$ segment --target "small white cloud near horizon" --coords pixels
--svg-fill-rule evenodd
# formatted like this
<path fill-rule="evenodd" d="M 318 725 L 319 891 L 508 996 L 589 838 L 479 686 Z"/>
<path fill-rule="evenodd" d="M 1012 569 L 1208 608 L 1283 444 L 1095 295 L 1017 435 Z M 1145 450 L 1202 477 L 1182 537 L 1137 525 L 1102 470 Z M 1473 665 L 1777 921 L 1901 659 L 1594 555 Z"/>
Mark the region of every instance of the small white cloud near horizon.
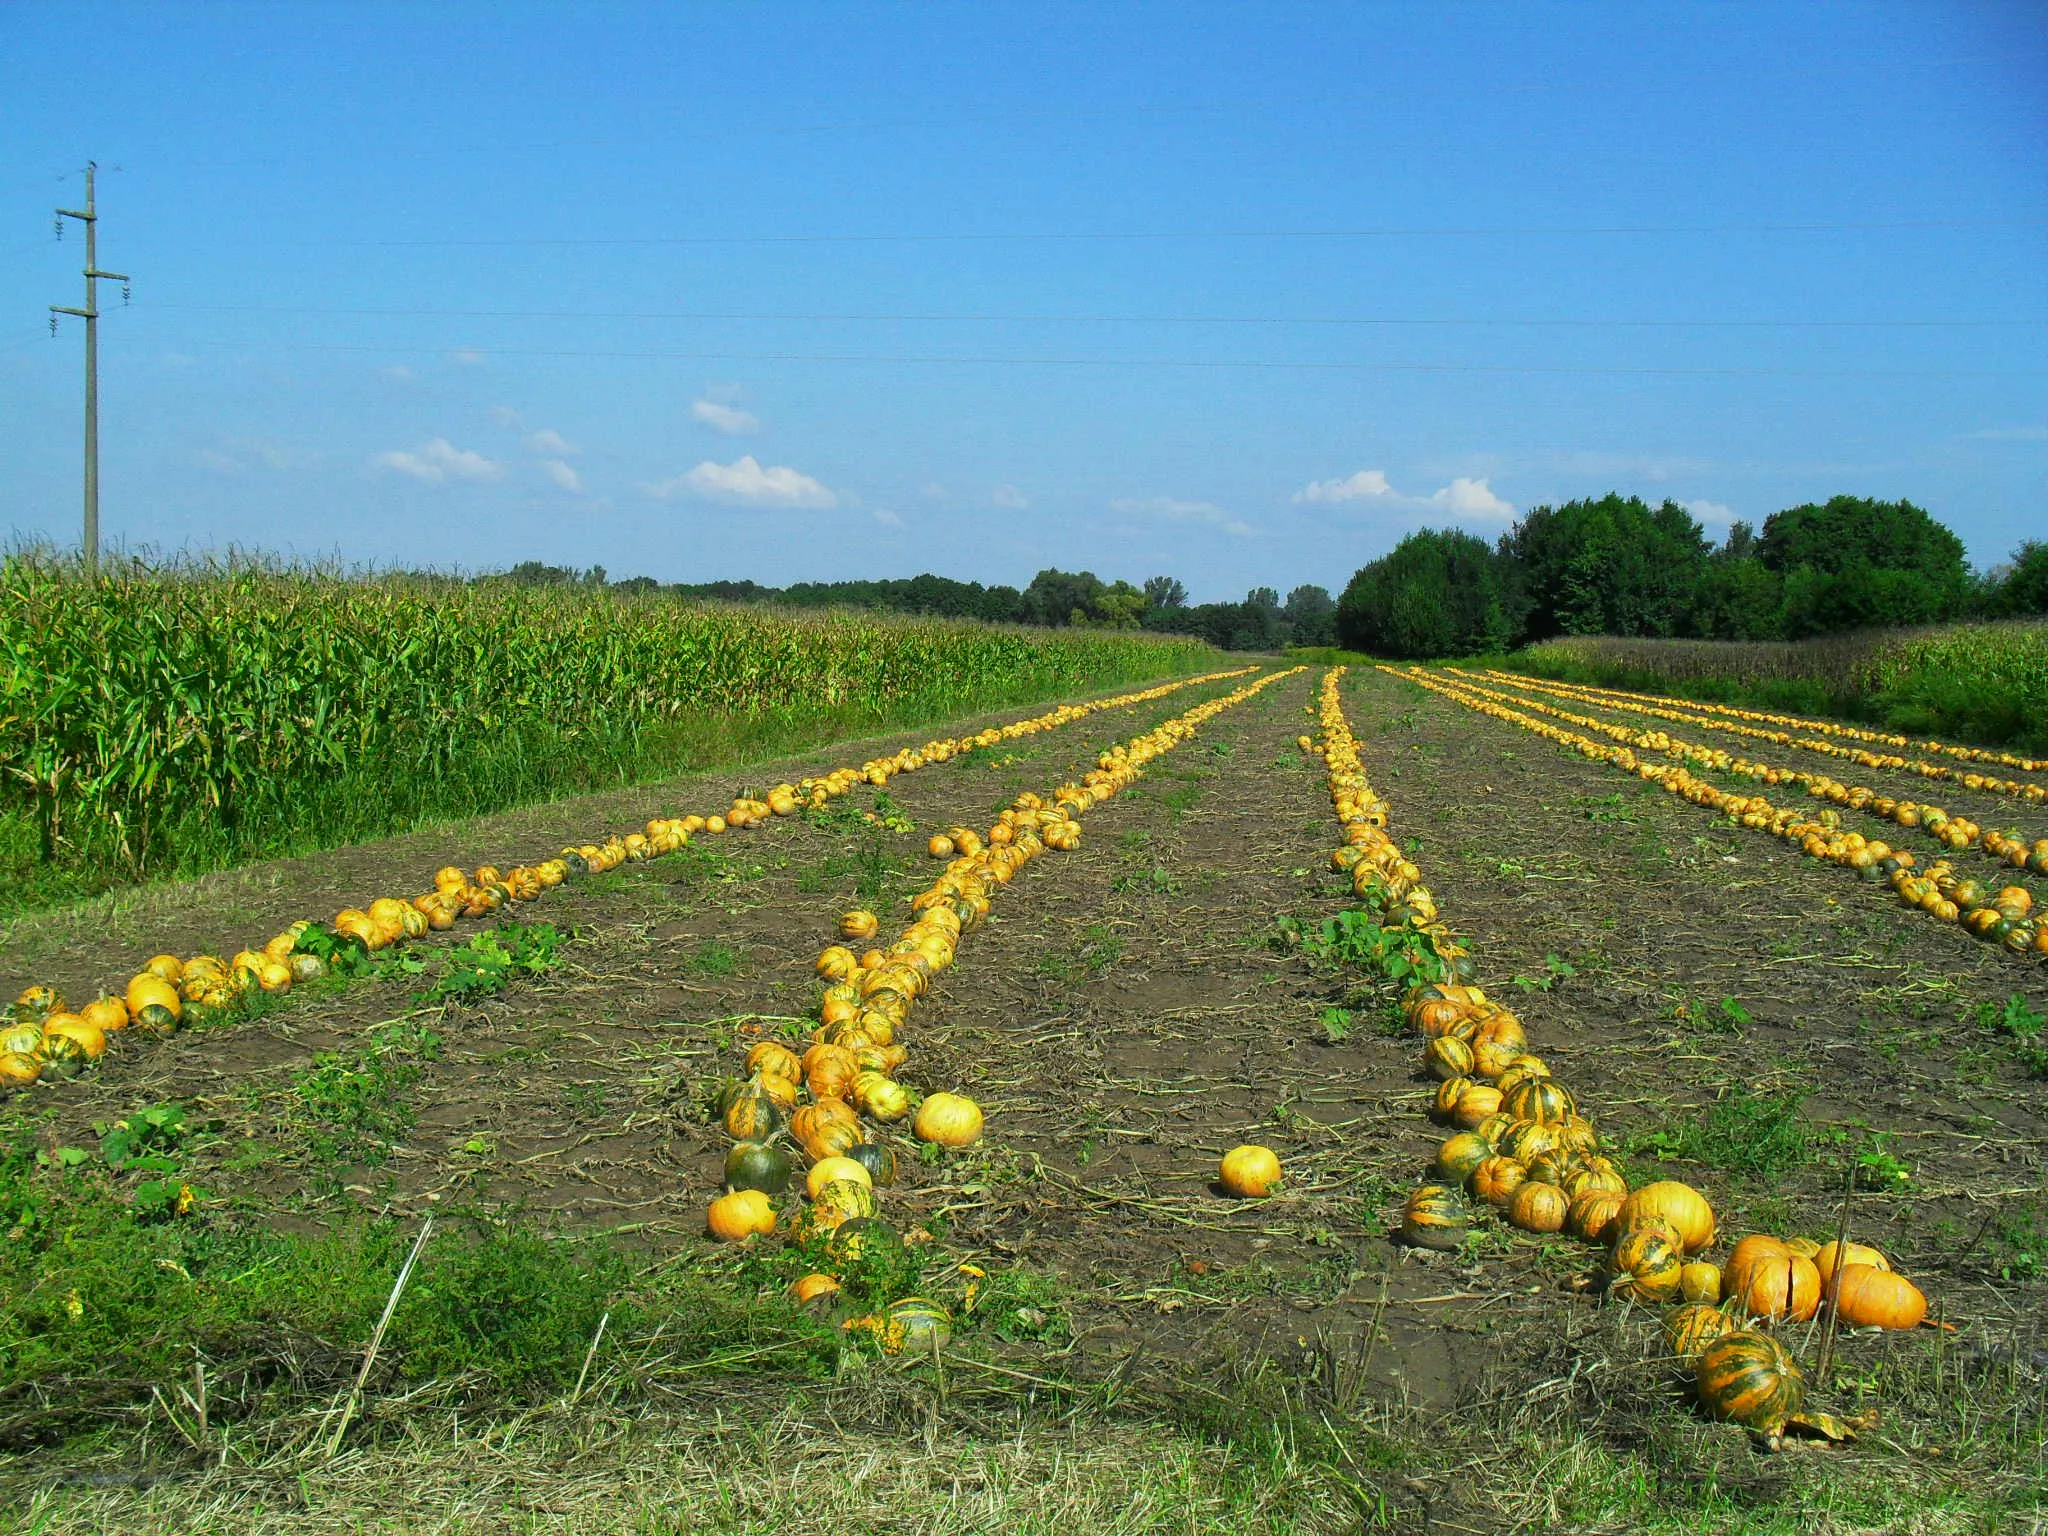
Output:
<path fill-rule="evenodd" d="M 380 376 L 389 381 L 405 383 L 414 381 L 417 376 L 412 368 L 403 364 L 392 364 L 379 369 Z"/>
<path fill-rule="evenodd" d="M 540 461 L 540 468 L 557 487 L 571 494 L 580 495 L 583 489 L 580 478 L 575 468 L 559 458 L 548 458 Z"/>
<path fill-rule="evenodd" d="M 1027 510 L 1031 504 L 1029 496 L 1014 484 L 1002 483 L 992 488 L 988 495 L 989 504 L 999 509 L 1018 511 Z"/>
<path fill-rule="evenodd" d="M 1312 482 L 1292 497 L 1296 504 L 1331 504 L 1371 497 L 1389 496 L 1394 494 L 1385 473 L 1379 470 L 1361 470 L 1348 477 Z"/>
<path fill-rule="evenodd" d="M 484 360 L 485 354 L 476 349 L 464 347 L 453 350 L 448 355 L 450 361 L 455 364 L 467 367 L 480 365 Z"/>
<path fill-rule="evenodd" d="M 537 455 L 555 457 L 574 456 L 581 450 L 552 428 L 542 428 L 527 434 L 524 440 L 527 447 Z"/>
<path fill-rule="evenodd" d="M 1517 508 L 1491 490 L 1488 477 L 1454 477 L 1449 484 L 1425 496 L 1411 496 L 1396 491 L 1383 470 L 1360 470 L 1349 476 L 1312 482 L 1291 497 L 1295 504 L 1334 505 L 1357 502 L 1408 510 L 1437 509 L 1458 516 L 1503 519 L 1513 519 Z"/>
<path fill-rule="evenodd" d="M 686 473 L 666 481 L 642 486 L 646 494 L 659 501 L 686 495 L 723 504 L 815 510 L 829 510 L 839 505 L 839 497 L 821 482 L 788 466 L 763 466 L 751 455 L 744 455 L 727 466 L 707 459 Z"/>
<path fill-rule="evenodd" d="M 886 508 L 874 508 L 872 512 L 873 519 L 880 525 L 902 531 L 908 527 L 905 520 L 894 511 Z"/>
<path fill-rule="evenodd" d="M 427 484 L 438 485 L 452 480 L 474 482 L 492 481 L 503 477 L 503 466 L 474 451 L 456 448 L 446 437 L 435 437 L 412 451 L 392 450 L 377 454 L 372 461 L 374 466 L 408 476 Z"/>
<path fill-rule="evenodd" d="M 514 429 L 521 428 L 523 421 L 521 413 L 515 408 L 501 403 L 490 408 L 490 413 L 494 421 L 501 426 Z"/>
<path fill-rule="evenodd" d="M 1681 503 L 1691 515 L 1704 524 L 1728 525 L 1737 519 L 1733 509 L 1725 504 L 1705 499 L 1695 499 Z"/>
<path fill-rule="evenodd" d="M 707 398 L 700 398 L 692 403 L 691 414 L 695 420 L 726 436 L 753 434 L 761 430 L 761 422 L 753 413 L 733 405 Z"/>
<path fill-rule="evenodd" d="M 1110 509 L 1122 515 L 1153 518 L 1172 522 L 1191 523 L 1214 527 L 1227 534 L 1238 537 L 1252 536 L 1254 528 L 1213 503 L 1159 496 L 1147 498 L 1117 498 L 1109 503 Z"/>

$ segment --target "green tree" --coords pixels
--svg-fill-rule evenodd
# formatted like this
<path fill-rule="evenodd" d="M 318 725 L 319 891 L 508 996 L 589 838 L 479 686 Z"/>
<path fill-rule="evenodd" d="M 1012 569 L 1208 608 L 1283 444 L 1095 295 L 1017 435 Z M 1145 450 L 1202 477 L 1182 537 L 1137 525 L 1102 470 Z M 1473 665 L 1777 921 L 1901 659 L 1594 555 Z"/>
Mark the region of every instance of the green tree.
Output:
<path fill-rule="evenodd" d="M 1292 644 L 1307 646 L 1323 646 L 1335 643 L 1336 604 L 1328 591 L 1319 585 L 1300 585 L 1290 591 L 1282 612 Z"/>
<path fill-rule="evenodd" d="M 1653 510 L 1639 498 L 1610 493 L 1602 498 L 1534 508 L 1501 540 L 1501 552 L 1513 565 L 1512 598 L 1530 640 L 1566 634 L 1667 636 L 1680 633 L 1707 557 L 1708 543 L 1699 525 L 1681 505 L 1668 499 Z"/>
<path fill-rule="evenodd" d="M 1391 657 L 1428 658 L 1499 649 L 1511 638 L 1501 558 L 1482 540 L 1457 530 L 1422 530 L 1407 536 L 1393 551 L 1357 571 L 1337 604 L 1335 628 L 1339 643 L 1349 648 Z"/>
<path fill-rule="evenodd" d="M 1162 575 L 1147 579 L 1143 588 L 1147 601 L 1148 608 L 1173 609 L 1185 607 L 1187 603 L 1187 589 L 1178 579 Z"/>
<path fill-rule="evenodd" d="M 1969 602 L 1970 580 L 1962 541 L 1925 510 L 1906 500 L 1888 502 L 1838 495 L 1823 504 L 1807 504 L 1777 513 L 1767 520 L 1758 543 L 1758 559 L 1785 580 L 1783 631 L 1789 639 L 1869 626 L 1930 622 L 1960 615 Z"/>
<path fill-rule="evenodd" d="M 1989 608 L 1995 616 L 2020 616 L 2048 614 L 2048 542 L 2027 541 L 2013 552 L 2010 567 L 1991 595 Z"/>

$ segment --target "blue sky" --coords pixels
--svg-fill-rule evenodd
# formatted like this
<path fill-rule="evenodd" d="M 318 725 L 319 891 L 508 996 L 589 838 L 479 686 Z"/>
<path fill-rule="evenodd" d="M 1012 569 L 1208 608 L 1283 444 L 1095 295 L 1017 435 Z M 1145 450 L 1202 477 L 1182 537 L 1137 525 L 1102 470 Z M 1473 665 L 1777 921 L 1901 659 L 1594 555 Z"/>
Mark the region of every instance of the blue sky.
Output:
<path fill-rule="evenodd" d="M 1839 492 L 1915 499 L 1953 526 L 1985 565 L 2048 522 L 2048 11 L 1986 5 L 248 5 L 85 6 L 0 6 L 0 509 L 12 538 L 77 539 L 80 335 L 47 336 L 46 305 L 79 303 L 81 242 L 51 240 L 51 209 L 81 196 L 78 165 L 100 161 L 101 265 L 135 275 L 132 306 L 103 287 L 103 525 L 107 542 L 200 550 L 231 544 L 360 562 L 488 569 L 531 558 L 675 580 L 944 575 L 1021 584 L 1047 564 L 1124 578 L 1177 574 L 1200 600 L 1345 579 L 1414 526 L 1455 524 L 1491 536 L 1529 506 L 1613 489 L 1689 503 L 1711 529 Z"/>

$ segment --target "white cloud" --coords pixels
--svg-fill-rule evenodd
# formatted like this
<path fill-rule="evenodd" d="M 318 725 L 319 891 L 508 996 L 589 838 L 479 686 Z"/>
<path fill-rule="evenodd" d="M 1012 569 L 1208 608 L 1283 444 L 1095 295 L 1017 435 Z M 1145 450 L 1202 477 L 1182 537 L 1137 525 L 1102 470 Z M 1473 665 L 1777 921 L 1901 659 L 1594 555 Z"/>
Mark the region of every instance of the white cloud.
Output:
<path fill-rule="evenodd" d="M 1297 503 L 1319 503 L 1332 504 L 1364 498 L 1390 496 L 1394 494 L 1384 472 L 1377 470 L 1361 470 L 1348 477 L 1312 482 L 1294 495 L 1293 501 Z"/>
<path fill-rule="evenodd" d="M 478 482 L 496 480 L 504 474 L 502 465 L 471 450 L 458 449 L 444 437 L 436 437 L 412 451 L 392 450 L 376 455 L 373 462 L 376 467 L 400 473 L 429 484 L 438 485 L 452 480 Z"/>
<path fill-rule="evenodd" d="M 522 417 L 518 409 L 500 403 L 491 407 L 490 413 L 494 421 L 500 426 L 516 429 L 522 425 Z"/>
<path fill-rule="evenodd" d="M 897 512 L 884 508 L 874 508 L 871 514 L 877 523 L 890 528 L 901 530 L 908 528 L 905 521 Z"/>
<path fill-rule="evenodd" d="M 393 364 L 380 369 L 380 376 L 390 381 L 403 383 L 415 381 L 416 375 L 413 369 L 403 364 Z"/>
<path fill-rule="evenodd" d="M 2048 442 L 2048 423 L 2010 428 L 1987 429 L 1964 434 L 1968 440 L 1992 441 Z"/>
<path fill-rule="evenodd" d="M 540 467 L 550 480 L 561 489 L 572 494 L 581 494 L 583 488 L 577 470 L 559 458 L 549 458 L 541 460 Z"/>
<path fill-rule="evenodd" d="M 1491 491 L 1487 478 L 1455 477 L 1450 484 L 1433 493 L 1428 499 L 1432 503 L 1459 515 L 1512 519 L 1517 511 L 1514 506 Z"/>
<path fill-rule="evenodd" d="M 484 354 L 475 348 L 459 348 L 449 353 L 449 360 L 460 366 L 476 366 L 484 362 Z"/>
<path fill-rule="evenodd" d="M 558 457 L 576 455 L 580 450 L 553 429 L 542 428 L 525 436 L 525 445 L 536 454 Z"/>
<path fill-rule="evenodd" d="M 1734 509 L 1724 504 L 1702 498 L 1681 503 L 1702 524 L 1729 525 L 1737 518 Z"/>
<path fill-rule="evenodd" d="M 921 487 L 918 494 L 925 499 L 931 501 L 945 501 L 949 495 L 947 488 L 939 482 L 933 481 L 925 484 Z"/>
<path fill-rule="evenodd" d="M 762 426 L 759 419 L 752 413 L 738 407 L 711 399 L 699 399 L 692 403 L 691 412 L 694 419 L 724 435 L 743 435 L 758 432 Z"/>
<path fill-rule="evenodd" d="M 1491 490 L 1488 477 L 1454 477 L 1449 484 L 1423 497 L 1398 493 L 1382 470 L 1360 470 L 1347 477 L 1313 482 L 1293 495 L 1294 503 L 1332 505 L 1354 502 L 1407 511 L 1440 510 L 1461 517 L 1513 519 L 1517 508 Z"/>
<path fill-rule="evenodd" d="M 1121 498 L 1110 501 L 1110 510 L 1126 516 L 1145 517 L 1173 522 L 1198 524 L 1217 528 L 1230 535 L 1242 537 L 1253 535 L 1252 527 L 1213 503 L 1183 500 L 1169 497 L 1147 498 Z"/>
<path fill-rule="evenodd" d="M 762 466 L 752 455 L 745 455 L 727 466 L 706 460 L 683 475 L 643 488 L 654 499 L 667 500 L 686 495 L 714 502 L 749 506 L 828 510 L 840 504 L 837 496 L 818 480 L 787 466 Z"/>
<path fill-rule="evenodd" d="M 1000 509 L 1021 511 L 1028 509 L 1031 503 L 1029 498 L 1020 488 L 1007 483 L 996 485 L 990 492 L 988 498 L 990 505 Z"/>

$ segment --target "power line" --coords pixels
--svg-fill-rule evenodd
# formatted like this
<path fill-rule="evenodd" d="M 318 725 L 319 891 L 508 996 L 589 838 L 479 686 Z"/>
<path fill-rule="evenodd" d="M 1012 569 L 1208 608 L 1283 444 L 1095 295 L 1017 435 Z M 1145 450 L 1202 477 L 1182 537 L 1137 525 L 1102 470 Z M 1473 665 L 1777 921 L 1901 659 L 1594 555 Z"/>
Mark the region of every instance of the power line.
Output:
<path fill-rule="evenodd" d="M 445 237 L 236 242 L 298 248 L 546 248 L 937 243 L 1223 241 L 1250 240 L 1339 240 L 1408 237 L 1508 237 L 1835 233 L 2048 228 L 2048 219 L 1976 219 L 1667 225 L 1391 226 L 1312 229 L 1233 230 L 912 232 L 849 234 L 538 237 L 505 238 Z"/>
<path fill-rule="evenodd" d="M 1280 370 L 1515 375 L 1719 377 L 2028 379 L 2048 377 L 2048 370 L 1836 369 L 1614 367 L 1251 359 L 1110 358 L 936 354 L 888 354 L 491 348 L 483 356 L 617 360 L 1013 366 Z M 390 355 L 394 347 L 362 344 L 189 342 L 180 344 L 209 350 L 374 353 Z"/>
<path fill-rule="evenodd" d="M 2048 318 L 1938 319 L 1684 319 L 1483 317 L 1280 316 L 882 312 L 805 312 L 783 311 L 486 309 L 178 304 L 155 303 L 149 309 L 198 313 L 348 317 L 687 320 L 803 322 L 883 322 L 1207 325 L 1219 326 L 1428 327 L 1717 329 L 2018 328 L 2048 325 Z"/>

